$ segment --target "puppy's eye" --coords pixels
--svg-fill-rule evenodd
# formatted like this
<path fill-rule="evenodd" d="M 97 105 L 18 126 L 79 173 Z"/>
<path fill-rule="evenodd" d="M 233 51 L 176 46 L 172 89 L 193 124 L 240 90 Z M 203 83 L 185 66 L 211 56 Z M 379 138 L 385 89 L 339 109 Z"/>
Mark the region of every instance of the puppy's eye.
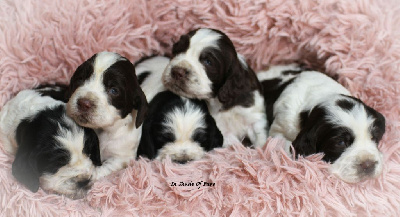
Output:
<path fill-rule="evenodd" d="M 118 96 L 119 95 L 119 91 L 118 88 L 113 87 L 109 89 L 108 92 L 111 96 Z"/>
<path fill-rule="evenodd" d="M 208 66 L 212 66 L 212 61 L 208 58 L 204 58 L 202 62 L 206 65 Z"/>
<path fill-rule="evenodd" d="M 76 78 L 75 78 L 73 82 L 74 82 L 74 83 L 79 85 L 83 83 L 84 79 L 83 77 L 78 77 Z"/>
<path fill-rule="evenodd" d="M 343 141 L 340 141 L 336 144 L 337 146 L 342 148 L 346 147 L 346 142 L 342 140 Z"/>

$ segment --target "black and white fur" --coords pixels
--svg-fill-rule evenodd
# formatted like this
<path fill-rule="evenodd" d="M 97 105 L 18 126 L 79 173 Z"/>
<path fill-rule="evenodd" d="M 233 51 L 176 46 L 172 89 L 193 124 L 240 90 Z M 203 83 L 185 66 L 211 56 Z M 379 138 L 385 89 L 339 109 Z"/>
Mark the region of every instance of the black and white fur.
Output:
<path fill-rule="evenodd" d="M 149 102 L 153 99 L 155 95 L 166 90 L 165 86 L 162 82 L 162 75 L 167 65 L 169 64 L 170 60 L 168 57 L 162 56 L 152 56 L 150 57 L 145 57 L 135 63 L 135 69 L 138 81 L 145 95 L 148 102 Z"/>
<path fill-rule="evenodd" d="M 222 146 L 223 139 L 221 133 L 216 126 L 215 121 L 211 116 L 204 101 L 184 98 L 166 90 L 161 80 L 162 74 L 171 59 L 161 56 L 152 56 L 154 57 L 145 58 L 135 63 L 135 70 L 140 84 L 148 100 L 150 101 L 148 114 L 143 124 L 141 141 L 138 150 L 138 156 L 144 156 L 149 158 L 161 160 L 169 156 L 173 161 L 181 163 L 202 158 L 206 151 Z"/>
<path fill-rule="evenodd" d="M 6 151 L 15 155 L 12 167 L 12 173 L 16 179 L 32 191 L 36 192 L 40 186 L 47 191 L 59 193 L 74 198 L 82 198 L 92 183 L 92 175 L 96 167 L 101 165 L 100 156 L 99 144 L 97 136 L 93 130 L 79 126 L 71 119 L 66 114 L 65 103 L 54 99 L 50 96 L 57 98 L 62 95 L 63 89 L 59 87 L 48 87 L 35 90 L 24 90 L 20 92 L 3 107 L 0 113 L 0 139 Z"/>
<path fill-rule="evenodd" d="M 148 115 L 143 125 L 141 141 L 138 150 L 138 155 L 160 160 L 169 156 L 171 160 L 180 163 L 184 163 L 188 161 L 197 160 L 203 157 L 206 151 L 209 151 L 217 147 L 221 147 L 223 142 L 223 138 L 221 133 L 216 126 L 215 122 L 209 113 L 205 102 L 203 101 L 181 97 L 169 91 L 164 91 L 156 95 L 149 104 L 149 110 Z"/>
<path fill-rule="evenodd" d="M 138 83 L 133 64 L 127 59 L 116 53 L 108 52 L 101 52 L 94 55 L 78 67 L 71 79 L 68 96 L 69 100 L 67 104 L 67 112 L 79 125 L 95 129 L 99 137 L 101 156 L 103 163 L 101 167 L 97 168 L 94 174 L 94 179 L 98 179 L 108 175 L 127 166 L 130 160 L 135 159 L 138 145 L 140 140 L 141 131 L 140 127 L 146 115 L 148 104 L 145 96 Z"/>
<path fill-rule="evenodd" d="M 308 155 L 320 152 L 324 153 L 323 160 L 331 162 L 330 171 L 344 181 L 352 183 L 377 176 L 381 173 L 383 165 L 383 157 L 377 146 L 385 131 L 385 119 L 383 115 L 366 105 L 360 100 L 351 96 L 348 90 L 334 80 L 320 72 L 306 70 L 294 64 L 274 66 L 257 74 L 263 86 L 268 120 L 271 125 L 269 135 L 276 137 L 283 137 L 292 142 L 296 155 Z M 290 146 L 288 145 L 285 150 L 289 152 Z"/>
<path fill-rule="evenodd" d="M 217 30 L 204 28 L 189 32 L 188 34 L 181 36 L 180 40 L 173 45 L 173 57 L 163 74 L 162 80 L 167 89 L 181 96 L 192 98 L 205 100 L 209 109 L 224 137 L 224 146 L 241 143 L 247 137 L 255 147 L 259 147 L 265 144 L 267 136 L 264 100 L 260 92 L 261 87 L 254 72 L 246 63 L 242 56 L 238 55 L 232 42 L 225 34 Z"/>

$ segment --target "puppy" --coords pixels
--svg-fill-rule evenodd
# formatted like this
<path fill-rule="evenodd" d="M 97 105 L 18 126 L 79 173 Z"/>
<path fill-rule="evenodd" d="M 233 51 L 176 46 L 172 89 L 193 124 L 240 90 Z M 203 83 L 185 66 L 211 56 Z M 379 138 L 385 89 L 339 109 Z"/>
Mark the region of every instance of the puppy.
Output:
<path fill-rule="evenodd" d="M 243 139 L 248 138 L 254 147 L 259 147 L 265 144 L 267 136 L 267 124 L 265 114 L 264 100 L 260 92 L 261 86 L 254 72 L 246 63 L 243 57 L 238 55 L 232 42 L 226 35 L 218 30 L 204 28 L 189 32 L 188 34 L 181 36 L 180 40 L 173 45 L 172 53 L 173 57 L 163 73 L 162 80 L 167 89 L 181 96 L 189 98 L 201 99 L 206 101 L 208 108 L 224 138 L 224 147 L 233 144 L 242 143 Z"/>
<path fill-rule="evenodd" d="M 133 64 L 127 59 L 116 53 L 106 52 L 102 52 L 94 55 L 77 68 L 71 79 L 68 93 L 67 114 L 82 126 L 95 129 L 99 137 L 101 156 L 103 164 L 101 167 L 97 168 L 94 174 L 94 179 L 98 179 L 108 175 L 113 172 L 126 167 L 130 160 L 136 157 L 137 148 L 140 140 L 141 131 L 140 127 L 146 115 L 148 104 L 145 96 L 138 83 Z"/>
<path fill-rule="evenodd" d="M 223 138 L 221 133 L 216 126 L 215 121 L 208 112 L 207 106 L 204 101 L 184 98 L 176 95 L 169 91 L 164 91 L 156 95 L 149 104 L 149 110 L 148 115 L 143 124 L 142 135 L 138 151 L 138 156 L 144 156 L 149 158 L 161 160 L 168 156 L 175 162 L 182 163 L 202 158 L 206 151 L 210 151 L 214 148 L 222 146 Z"/>
<path fill-rule="evenodd" d="M 319 72 L 307 70 L 294 65 L 274 66 L 268 70 L 260 72 L 256 75 L 263 85 L 268 121 L 271 125 L 269 132 L 270 136 L 283 137 L 292 142 L 296 155 L 308 155 L 320 152 L 324 153 L 323 161 L 331 162 L 330 171 L 346 182 L 353 183 L 378 176 L 382 172 L 383 160 L 382 155 L 378 148 L 378 144 L 385 131 L 385 119 L 383 115 L 366 105 L 360 100 L 351 96 L 348 90 L 329 77 Z M 285 150 L 289 152 L 289 145 Z"/>
<path fill-rule="evenodd" d="M 72 198 L 82 198 L 89 188 L 92 181 L 92 174 L 96 166 L 101 166 L 99 144 L 97 136 L 93 130 L 80 127 L 71 119 L 66 114 L 65 104 L 51 97 L 59 98 L 65 90 L 61 87 L 47 87 L 35 90 L 24 90 L 20 92 L 3 107 L 0 113 L 0 139 L 6 151 L 16 155 L 12 165 L 12 173 L 16 179 L 33 192 L 36 192 L 40 185 L 45 191 L 60 193 Z"/>

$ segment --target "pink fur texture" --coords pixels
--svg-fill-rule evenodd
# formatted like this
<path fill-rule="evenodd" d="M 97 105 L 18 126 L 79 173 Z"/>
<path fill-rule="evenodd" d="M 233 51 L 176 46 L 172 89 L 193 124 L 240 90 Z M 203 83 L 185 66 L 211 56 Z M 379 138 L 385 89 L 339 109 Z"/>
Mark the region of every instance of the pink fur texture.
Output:
<path fill-rule="evenodd" d="M 263 149 L 251 149 L 237 146 L 213 151 L 205 159 L 185 165 L 177 165 L 168 160 L 163 162 L 140 159 L 131 163 L 128 168 L 112 175 L 96 183 L 85 199 L 73 200 L 41 191 L 32 193 L 15 181 L 11 173 L 12 156 L 6 155 L 0 144 L 0 216 L 238 216 L 400 216 L 400 210 L 400 49 L 400 8 L 397 0 L 327 0 L 323 1 L 303 0 L 258 0 L 222 1 L 204 0 L 200 1 L 184 0 L 123 0 L 117 1 L 91 0 L 56 1 L 52 0 L 1 0 L 0 8 L 0 108 L 20 90 L 36 86 L 40 83 L 66 83 L 78 65 L 95 53 L 104 50 L 119 52 L 134 62 L 144 55 L 170 52 L 173 42 L 189 30 L 199 27 L 210 27 L 222 30 L 231 38 L 237 48 L 249 61 L 255 70 L 260 70 L 272 63 L 285 62 L 305 58 L 312 63 L 321 62 L 327 73 L 338 78 L 353 94 L 384 114 L 387 119 L 387 130 L 380 147 L 385 157 L 385 169 L 379 178 L 355 184 L 347 184 L 328 174 L 327 164 L 321 161 L 321 155 L 311 156 L 294 161 L 282 153 L 280 140 L 270 139 Z M 194 186 L 171 186 L 172 182 L 193 183 Z M 213 186 L 196 186 L 197 182 L 215 183 Z"/>

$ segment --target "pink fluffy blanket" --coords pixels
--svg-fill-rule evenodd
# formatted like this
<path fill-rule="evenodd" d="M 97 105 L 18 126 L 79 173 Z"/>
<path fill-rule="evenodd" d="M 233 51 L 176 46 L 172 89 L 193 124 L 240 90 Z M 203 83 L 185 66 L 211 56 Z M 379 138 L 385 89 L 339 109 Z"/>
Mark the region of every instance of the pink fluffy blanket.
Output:
<path fill-rule="evenodd" d="M 144 55 L 170 52 L 173 42 L 189 30 L 199 27 L 212 27 L 224 31 L 256 70 L 264 69 L 268 64 L 301 59 L 307 54 L 312 54 L 314 61 L 322 63 L 328 74 L 333 75 L 356 96 L 385 115 L 388 129 L 380 146 L 385 158 L 385 169 L 379 178 L 355 184 L 347 184 L 328 173 L 327 164 L 321 161 L 321 155 L 311 156 L 294 161 L 282 152 L 280 140 L 270 139 L 262 149 L 251 149 L 239 146 L 218 149 L 208 154 L 205 159 L 184 165 L 176 165 L 167 160 L 162 162 L 144 160 L 132 161 L 129 167 L 96 183 L 85 199 L 73 200 L 41 191 L 32 193 L 16 182 L 11 173 L 12 156 L 7 155 L 0 147 L 0 216 L 240 216 L 400 216 L 400 135 L 400 9 L 396 1 L 340 0 L 315 1 L 311 0 L 259 0 L 221 1 L 205 0 L 201 1 L 183 0 L 122 0 L 118 1 L 96 0 L 57 1 L 51 0 L 1 0 L 0 8 L 0 108 L 20 90 L 36 86 L 40 83 L 58 82 L 66 83 L 78 65 L 95 53 L 104 50 L 119 52 L 134 62 Z M 178 186 L 182 182 L 188 186 Z"/>

